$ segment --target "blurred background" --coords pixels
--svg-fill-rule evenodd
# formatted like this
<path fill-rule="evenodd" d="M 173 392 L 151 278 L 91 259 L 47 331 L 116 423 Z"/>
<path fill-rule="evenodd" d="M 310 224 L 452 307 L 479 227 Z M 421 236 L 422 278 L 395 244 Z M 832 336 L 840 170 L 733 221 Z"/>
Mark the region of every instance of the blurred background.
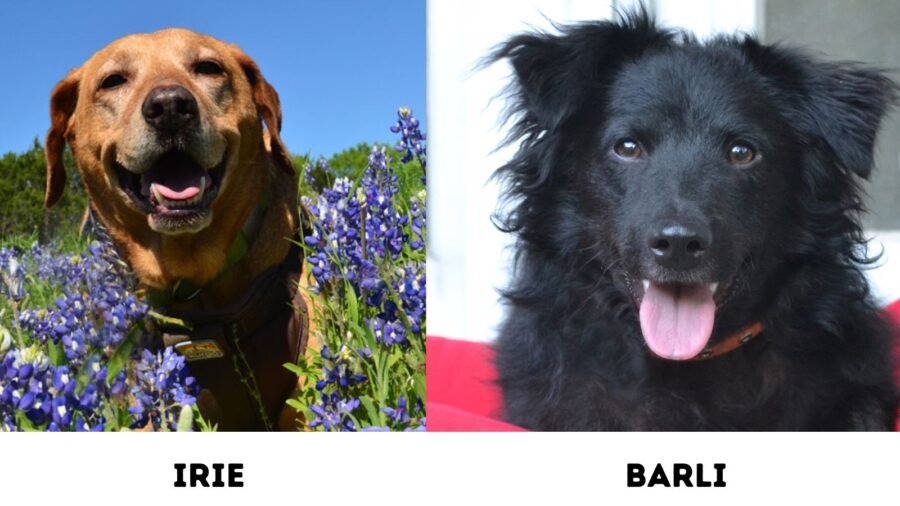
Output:
<path fill-rule="evenodd" d="M 428 212 L 429 226 L 428 260 L 429 334 L 476 341 L 492 341 L 504 313 L 496 289 L 507 285 L 510 239 L 493 228 L 489 217 L 496 209 L 498 190 L 488 177 L 514 154 L 516 145 L 494 151 L 505 135 L 499 121 L 504 103 L 498 97 L 511 73 L 503 63 L 476 72 L 477 61 L 510 35 L 534 28 L 550 29 L 550 20 L 562 23 L 611 17 L 615 9 L 635 5 L 635 1 L 557 0 L 462 0 L 455 2 L 428 0 L 427 13 L 427 94 L 429 150 Z M 900 69 L 900 3 L 895 0 L 654 0 L 645 3 L 663 25 L 689 29 L 701 38 L 720 32 L 742 31 L 758 34 L 764 42 L 804 46 L 838 60 L 856 60 L 890 69 Z M 882 259 L 869 274 L 876 298 L 883 304 L 900 298 L 900 115 L 895 112 L 887 118 L 880 133 L 875 176 L 866 186 L 870 213 L 864 221 L 874 252 L 885 250 Z M 891 76 L 900 81 L 900 73 L 892 71 Z"/>

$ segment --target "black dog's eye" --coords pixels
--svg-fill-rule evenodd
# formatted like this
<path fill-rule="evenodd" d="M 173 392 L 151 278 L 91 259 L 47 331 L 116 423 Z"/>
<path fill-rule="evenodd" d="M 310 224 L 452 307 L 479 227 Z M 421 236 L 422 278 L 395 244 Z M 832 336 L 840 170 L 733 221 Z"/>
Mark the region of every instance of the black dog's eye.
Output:
<path fill-rule="evenodd" d="M 639 142 L 631 138 L 626 138 L 618 141 L 613 148 L 615 153 L 621 158 L 630 159 L 636 159 L 642 156 L 643 150 Z"/>
<path fill-rule="evenodd" d="M 110 89 L 115 88 L 127 82 L 127 78 L 120 74 L 111 74 L 104 79 L 101 83 L 100 88 L 103 89 Z"/>
<path fill-rule="evenodd" d="M 728 161 L 734 165 L 746 165 L 755 160 L 757 155 L 753 148 L 746 144 L 739 142 L 735 142 L 730 145 L 727 153 Z"/>
<path fill-rule="evenodd" d="M 198 74 L 212 75 L 216 75 L 224 73 L 222 66 L 215 62 L 210 60 L 205 60 L 197 63 L 194 68 L 194 72 Z"/>

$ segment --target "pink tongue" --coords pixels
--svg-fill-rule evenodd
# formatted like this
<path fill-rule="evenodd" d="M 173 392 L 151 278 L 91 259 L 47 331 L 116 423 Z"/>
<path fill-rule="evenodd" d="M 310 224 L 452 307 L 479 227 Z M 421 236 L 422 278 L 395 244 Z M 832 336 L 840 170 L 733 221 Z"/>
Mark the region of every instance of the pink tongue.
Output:
<path fill-rule="evenodd" d="M 175 201 L 186 200 L 194 197 L 201 192 L 201 186 L 205 178 L 209 184 L 209 175 L 197 165 L 195 161 L 188 155 L 178 151 L 174 151 L 161 156 L 150 171 L 142 175 L 141 179 L 143 195 L 149 197 L 154 190 L 165 199 Z"/>
<path fill-rule="evenodd" d="M 188 185 L 179 190 L 178 189 L 174 189 L 159 183 L 151 183 L 151 190 L 156 190 L 165 198 L 169 200 L 184 200 L 192 198 L 200 192 L 200 188 L 195 185 Z"/>
<path fill-rule="evenodd" d="M 714 323 L 715 307 L 712 293 L 706 285 L 692 286 L 680 285 L 676 287 L 656 284 L 651 282 L 645 293 L 640 306 L 640 320 L 642 332 L 646 343 L 655 354 L 663 358 L 677 360 L 686 360 L 694 357 L 703 351 L 710 337 Z"/>

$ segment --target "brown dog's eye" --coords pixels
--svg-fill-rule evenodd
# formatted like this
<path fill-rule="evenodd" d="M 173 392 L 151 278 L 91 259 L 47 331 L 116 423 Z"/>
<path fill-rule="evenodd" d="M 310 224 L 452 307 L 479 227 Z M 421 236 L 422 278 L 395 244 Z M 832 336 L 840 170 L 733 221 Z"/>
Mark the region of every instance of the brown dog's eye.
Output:
<path fill-rule="evenodd" d="M 222 74 L 224 71 L 221 65 L 213 61 L 206 60 L 198 62 L 195 66 L 194 71 L 199 74 L 211 75 L 215 75 Z"/>
<path fill-rule="evenodd" d="M 727 153 L 728 161 L 734 165 L 745 165 L 750 163 L 756 159 L 756 152 L 747 144 L 740 142 L 735 142 L 730 145 Z"/>
<path fill-rule="evenodd" d="M 638 141 L 630 138 L 625 138 L 617 142 L 614 147 L 614 151 L 619 157 L 627 159 L 636 159 L 642 156 L 643 152 L 643 149 Z"/>
<path fill-rule="evenodd" d="M 101 83 L 100 88 L 103 89 L 110 89 L 115 88 L 127 82 L 127 78 L 120 74 L 111 74 L 104 79 Z"/>

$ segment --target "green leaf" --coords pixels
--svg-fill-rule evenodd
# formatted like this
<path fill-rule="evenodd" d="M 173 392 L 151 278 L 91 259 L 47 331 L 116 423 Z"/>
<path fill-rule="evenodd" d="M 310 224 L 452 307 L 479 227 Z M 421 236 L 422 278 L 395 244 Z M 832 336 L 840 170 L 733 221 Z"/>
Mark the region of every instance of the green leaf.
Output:
<path fill-rule="evenodd" d="M 147 314 L 147 315 L 165 326 L 172 326 L 182 328 L 189 331 L 192 330 L 192 325 L 184 320 L 164 315 L 150 309 Z"/>
<path fill-rule="evenodd" d="M 294 398 L 295 399 L 287 399 L 286 404 L 296 410 L 298 414 L 302 414 L 305 420 L 312 420 L 316 416 L 307 406 L 302 400 Z"/>
<path fill-rule="evenodd" d="M 360 326 L 357 322 L 347 322 L 353 332 L 354 336 L 359 336 L 363 339 L 364 344 L 370 347 L 371 350 L 373 348 L 378 344 L 376 343 L 374 333 L 368 326 L 364 327 Z"/>
<path fill-rule="evenodd" d="M 217 424 L 213 425 L 210 425 L 209 421 L 205 419 L 199 411 L 199 407 L 195 404 L 192 409 L 193 418 L 197 421 L 197 424 L 201 432 L 217 432 Z"/>
<path fill-rule="evenodd" d="M 374 424 L 378 423 L 379 419 L 379 411 L 376 407 L 371 397 L 367 396 L 360 396 L 359 399 L 366 412 L 368 419 L 370 423 Z"/>
<path fill-rule="evenodd" d="M 349 282 L 344 282 L 344 292 L 346 296 L 347 304 L 346 320 L 349 325 L 358 325 L 359 313 L 359 303 L 355 292 Z"/>
<path fill-rule="evenodd" d="M 177 428 L 177 432 L 191 432 L 193 429 L 193 410 L 191 406 L 182 406 L 178 417 Z"/>
<path fill-rule="evenodd" d="M 48 356 L 51 363 L 55 366 L 61 366 L 66 364 L 66 359 L 65 354 L 61 346 L 56 345 L 51 339 L 47 341 L 48 352 Z"/>
<path fill-rule="evenodd" d="M 110 357 L 107 367 L 107 376 L 106 381 L 108 386 L 111 385 L 117 375 L 124 369 L 131 354 L 134 344 L 134 337 L 138 331 L 138 327 L 133 327 L 129 332 Z"/>
<path fill-rule="evenodd" d="M 38 430 L 27 416 L 23 412 L 16 410 L 15 419 L 16 417 L 16 426 L 24 431 L 29 432 L 33 432 Z"/>
<path fill-rule="evenodd" d="M 287 405 L 293 408 L 298 411 L 302 411 L 306 406 L 298 399 L 288 399 L 286 402 Z"/>
<path fill-rule="evenodd" d="M 399 347 L 395 346 L 392 351 L 388 358 L 387 367 L 388 369 L 392 369 L 395 364 L 401 359 L 403 358 L 403 353 L 399 351 Z"/>
<path fill-rule="evenodd" d="M 112 404 L 107 403 L 102 405 L 101 411 L 106 421 L 106 423 L 104 427 L 104 431 L 118 431 L 120 428 L 115 410 Z"/>
<path fill-rule="evenodd" d="M 126 406 L 116 406 L 116 414 L 120 430 L 130 430 L 130 424 L 134 421 L 135 417 L 128 410 Z"/>
<path fill-rule="evenodd" d="M 286 363 L 282 366 L 290 371 L 299 376 L 303 376 L 307 373 L 306 369 L 296 364 Z"/>

